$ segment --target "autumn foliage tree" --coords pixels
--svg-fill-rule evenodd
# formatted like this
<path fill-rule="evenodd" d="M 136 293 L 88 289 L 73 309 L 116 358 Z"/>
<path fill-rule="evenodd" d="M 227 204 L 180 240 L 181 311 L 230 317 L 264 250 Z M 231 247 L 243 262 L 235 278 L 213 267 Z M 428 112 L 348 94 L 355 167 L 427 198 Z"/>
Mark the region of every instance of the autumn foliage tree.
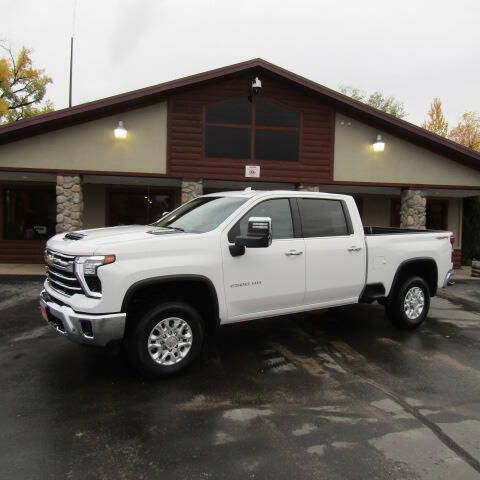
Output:
<path fill-rule="evenodd" d="M 443 113 L 441 99 L 435 96 L 429 110 L 427 116 L 427 120 L 422 123 L 422 128 L 426 129 L 441 136 L 446 137 L 448 136 L 448 124 Z"/>
<path fill-rule="evenodd" d="M 53 80 L 45 74 L 43 69 L 34 68 L 31 56 L 31 50 L 24 47 L 15 55 L 10 47 L 0 44 L 4 52 L 4 56 L 0 58 L 0 124 L 13 122 L 34 115 L 47 112 L 53 110 L 53 104 L 48 100 L 44 100 L 47 86 Z"/>
<path fill-rule="evenodd" d="M 480 117 L 478 113 L 471 111 L 466 111 L 461 117 L 456 127 L 451 130 L 449 134 L 450 139 L 475 150 L 480 151 Z"/>

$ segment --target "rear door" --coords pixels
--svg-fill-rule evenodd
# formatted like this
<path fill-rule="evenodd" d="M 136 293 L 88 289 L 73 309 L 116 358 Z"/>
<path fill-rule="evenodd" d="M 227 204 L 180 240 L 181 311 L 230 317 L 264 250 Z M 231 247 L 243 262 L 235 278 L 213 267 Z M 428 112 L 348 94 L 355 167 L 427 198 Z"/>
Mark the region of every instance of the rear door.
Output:
<path fill-rule="evenodd" d="M 341 199 L 298 198 L 298 203 L 305 246 L 306 256 L 306 290 L 305 305 L 322 304 L 337 305 L 356 302 L 363 288 L 365 282 L 366 262 L 366 250 L 363 232 L 355 232 L 348 211 L 345 201 Z"/>
<path fill-rule="evenodd" d="M 294 228 L 290 198 L 275 198 L 261 201 L 250 209 L 244 216 L 222 235 L 222 250 L 225 294 L 230 321 L 270 315 L 279 310 L 291 309 L 293 311 L 302 307 L 305 293 L 305 242 L 300 236 L 299 228 Z M 248 218 L 253 217 L 270 217 L 272 221 L 272 244 L 265 248 L 247 248 L 244 255 L 232 258 L 228 246 L 233 244 L 236 236 L 247 232 Z"/>

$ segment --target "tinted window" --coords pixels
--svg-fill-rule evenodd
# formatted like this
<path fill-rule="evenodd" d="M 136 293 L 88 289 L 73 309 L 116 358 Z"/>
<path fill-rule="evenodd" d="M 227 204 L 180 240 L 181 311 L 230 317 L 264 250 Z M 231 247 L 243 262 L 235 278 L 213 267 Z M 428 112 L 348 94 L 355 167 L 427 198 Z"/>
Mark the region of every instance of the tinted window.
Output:
<path fill-rule="evenodd" d="M 242 218 L 230 231 L 228 237 L 229 241 L 233 243 L 237 235 L 246 235 L 248 228 L 248 219 L 251 217 L 270 217 L 272 221 L 272 239 L 278 239 L 293 238 L 294 236 L 292 219 L 289 200 L 287 199 L 275 199 L 262 202 L 254 207 L 246 214 Z"/>
<path fill-rule="evenodd" d="M 243 204 L 248 199 L 240 197 L 200 197 L 183 205 L 169 214 L 152 224 L 157 227 L 175 228 L 190 233 L 202 233 L 210 231 L 214 229 Z"/>
<path fill-rule="evenodd" d="M 305 199 L 303 198 L 298 200 L 302 224 L 303 235 L 305 238 L 312 237 L 333 236 L 348 235 L 349 233 L 347 224 L 341 201 L 335 200 L 311 199 Z"/>
<path fill-rule="evenodd" d="M 206 157 L 227 158 L 236 158 L 245 159 L 250 158 L 251 130 L 242 128 L 206 126 L 206 136 L 205 153 Z"/>
<path fill-rule="evenodd" d="M 251 125 L 252 112 L 252 105 L 245 96 L 244 98 L 240 98 L 217 104 L 208 105 L 206 112 L 206 120 L 208 123 Z"/>
<path fill-rule="evenodd" d="M 255 159 L 264 160 L 298 161 L 299 151 L 299 135 L 298 131 L 272 130 L 262 130 L 256 129 L 255 134 Z"/>
<path fill-rule="evenodd" d="M 300 127 L 300 116 L 299 112 L 291 110 L 277 103 L 271 101 L 262 96 L 258 96 L 255 100 L 255 106 L 256 110 L 255 117 L 255 124 L 262 126 L 272 126 L 295 127 Z"/>

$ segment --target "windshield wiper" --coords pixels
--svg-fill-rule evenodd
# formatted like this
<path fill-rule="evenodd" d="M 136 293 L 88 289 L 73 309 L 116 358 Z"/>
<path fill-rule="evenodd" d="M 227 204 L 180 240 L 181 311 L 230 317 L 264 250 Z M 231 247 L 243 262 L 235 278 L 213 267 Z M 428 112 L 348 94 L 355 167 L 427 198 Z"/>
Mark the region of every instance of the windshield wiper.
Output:
<path fill-rule="evenodd" d="M 166 227 L 162 227 L 160 228 L 165 228 L 170 229 L 181 232 L 185 232 L 185 230 L 184 229 L 179 227 L 165 226 Z"/>

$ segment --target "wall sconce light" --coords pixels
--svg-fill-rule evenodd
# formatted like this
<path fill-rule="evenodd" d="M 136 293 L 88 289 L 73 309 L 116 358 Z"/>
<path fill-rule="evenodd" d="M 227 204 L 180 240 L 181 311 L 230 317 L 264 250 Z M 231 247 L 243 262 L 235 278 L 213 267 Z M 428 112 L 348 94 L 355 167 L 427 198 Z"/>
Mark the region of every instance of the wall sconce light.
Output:
<path fill-rule="evenodd" d="M 124 125 L 123 121 L 119 121 L 117 128 L 114 129 L 114 132 L 115 138 L 123 139 L 126 138 L 127 134 L 127 131 Z"/>
<path fill-rule="evenodd" d="M 380 152 L 384 151 L 385 147 L 385 143 L 383 138 L 381 134 L 377 134 L 376 140 L 373 144 L 373 150 L 376 152 Z"/>

